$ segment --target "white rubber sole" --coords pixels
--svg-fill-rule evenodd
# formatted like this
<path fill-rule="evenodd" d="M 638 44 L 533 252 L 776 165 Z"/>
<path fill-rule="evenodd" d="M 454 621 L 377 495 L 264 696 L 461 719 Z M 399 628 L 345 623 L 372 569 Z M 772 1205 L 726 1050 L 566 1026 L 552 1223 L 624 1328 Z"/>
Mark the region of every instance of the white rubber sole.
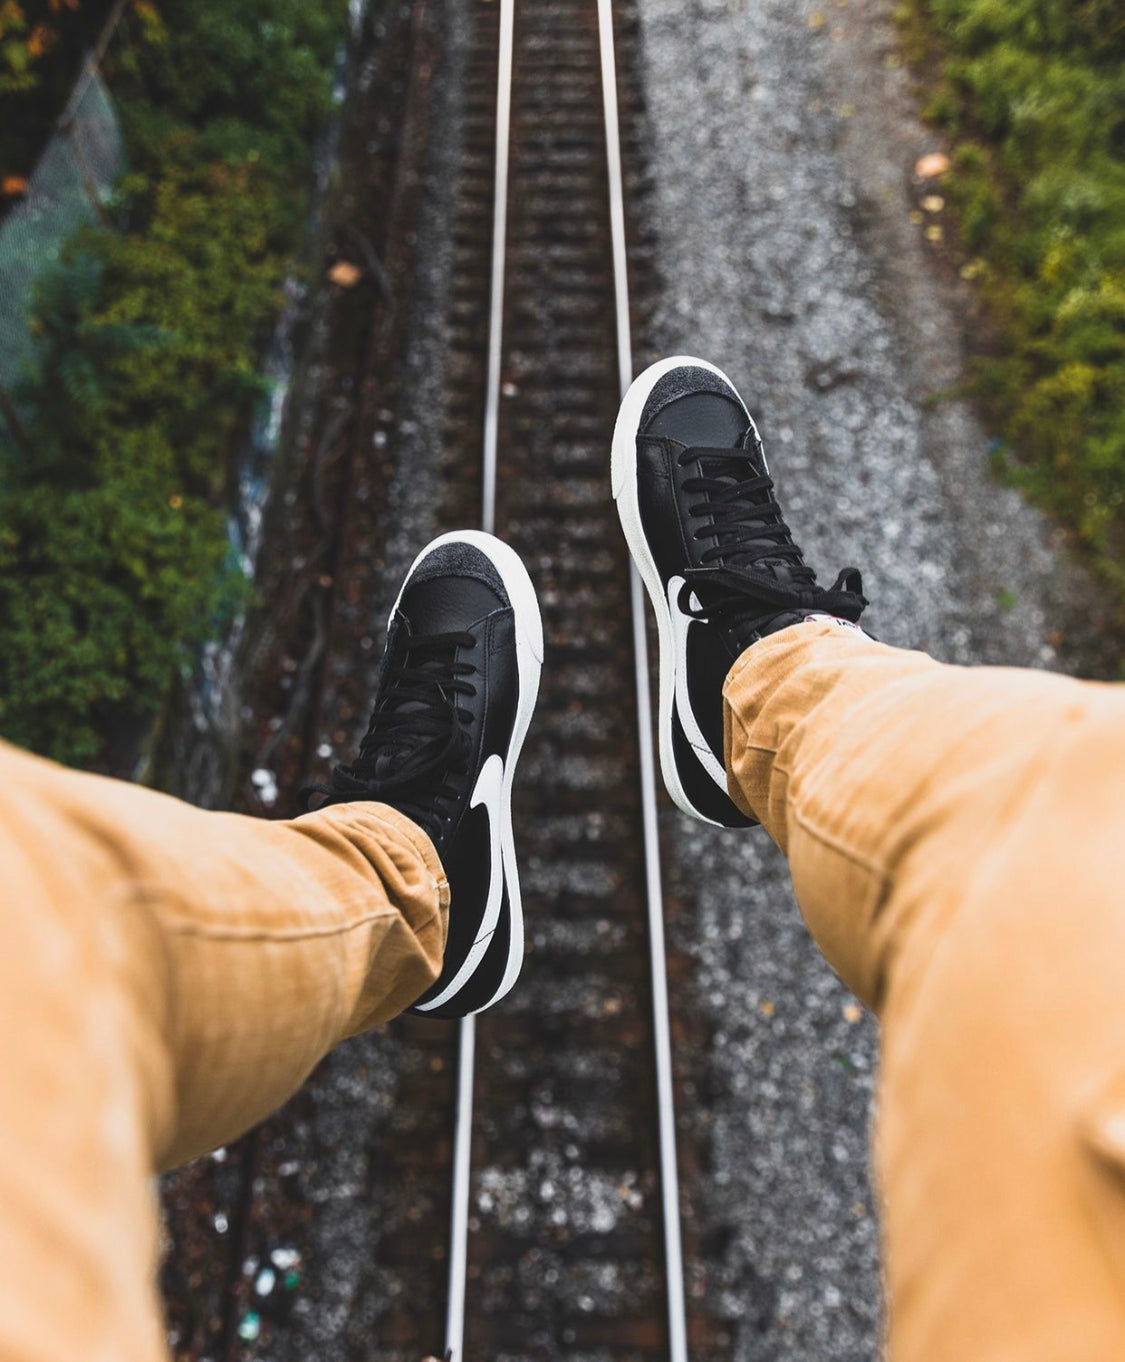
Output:
<path fill-rule="evenodd" d="M 627 543 L 656 616 L 659 648 L 659 703 L 658 718 L 659 752 L 662 775 L 670 797 L 681 810 L 712 826 L 724 826 L 697 809 L 683 788 L 676 765 L 672 733 L 672 721 L 676 687 L 676 656 L 673 621 L 657 567 L 653 558 L 641 522 L 637 476 L 636 440 L 643 410 L 657 382 L 672 370 L 687 366 L 704 369 L 716 375 L 738 393 L 728 376 L 714 365 L 693 356 L 672 356 L 650 366 L 633 381 L 624 398 L 615 424 L 611 461 L 612 492 Z M 754 425 L 747 411 L 747 422 Z"/>
<path fill-rule="evenodd" d="M 522 560 L 510 546 L 484 531 L 468 530 L 443 534 L 431 542 L 416 558 L 391 611 L 392 620 L 409 579 L 420 562 L 434 550 L 450 543 L 467 543 L 487 556 L 501 578 L 514 612 L 519 698 L 513 729 L 506 754 L 499 800 L 501 859 L 511 921 L 508 958 L 502 980 L 493 995 L 473 1011 L 478 1013 L 500 1001 L 511 989 L 520 975 L 524 954 L 524 927 L 511 812 L 512 792 L 515 771 L 537 701 L 544 649 L 542 622 L 536 592 Z M 476 940 L 456 973 L 439 995 L 416 1009 L 423 1013 L 453 1002 L 467 985 L 486 954 L 500 919 L 502 895 L 491 912 L 486 912 Z"/>

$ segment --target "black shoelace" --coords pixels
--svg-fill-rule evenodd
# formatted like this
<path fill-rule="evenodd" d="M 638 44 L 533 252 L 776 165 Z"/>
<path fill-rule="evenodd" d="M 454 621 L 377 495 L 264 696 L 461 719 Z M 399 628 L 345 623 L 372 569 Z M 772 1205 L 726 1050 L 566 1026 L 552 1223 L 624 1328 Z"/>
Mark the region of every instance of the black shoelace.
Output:
<path fill-rule="evenodd" d="M 727 627 L 748 627 L 775 615 L 804 611 L 819 611 L 856 621 L 866 606 L 859 570 L 850 567 L 842 571 L 831 588 L 821 588 L 794 541 L 775 496 L 773 478 L 759 471 L 746 449 L 695 447 L 683 450 L 678 459 L 681 466 L 698 461 L 704 474 L 684 481 L 684 492 L 701 499 L 688 506 L 688 514 L 704 520 L 692 533 L 695 539 L 716 541 L 701 554 L 702 567 L 687 569 L 678 604 L 683 613 Z"/>
<path fill-rule="evenodd" d="M 476 696 L 476 687 L 466 679 L 478 670 L 473 663 L 457 660 L 457 650 L 474 648 L 476 640 L 468 632 L 401 638 L 387 661 L 371 720 L 354 763 L 335 767 L 327 785 L 306 787 L 299 795 L 305 810 L 358 799 L 384 802 L 407 814 L 433 837 L 438 837 L 459 794 L 449 777 L 467 771 L 468 740 L 465 728 L 472 715 L 458 705 L 458 696 Z"/>

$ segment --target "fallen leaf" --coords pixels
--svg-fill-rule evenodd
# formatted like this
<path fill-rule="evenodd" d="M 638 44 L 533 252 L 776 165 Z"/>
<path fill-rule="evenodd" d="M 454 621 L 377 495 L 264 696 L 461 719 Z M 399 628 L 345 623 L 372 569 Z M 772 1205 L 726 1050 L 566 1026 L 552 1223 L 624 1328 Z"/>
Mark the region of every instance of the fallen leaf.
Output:
<path fill-rule="evenodd" d="M 7 197 L 13 197 L 27 193 L 29 186 L 27 178 L 17 176 L 6 176 L 0 183 L 0 193 Z"/>
<path fill-rule="evenodd" d="M 842 1012 L 844 1019 L 851 1024 L 858 1023 L 862 1016 L 862 1010 L 856 1003 L 848 1003 L 843 1006 Z"/>
<path fill-rule="evenodd" d="M 362 277 L 363 273 L 362 269 L 350 262 L 341 260 L 334 265 L 329 272 L 329 278 L 331 282 L 345 288 L 350 288 L 357 284 Z"/>
<path fill-rule="evenodd" d="M 939 195 L 927 195 L 922 200 L 922 206 L 925 211 L 931 213 L 936 213 L 940 212 L 944 209 L 945 203 L 944 198 Z"/>
<path fill-rule="evenodd" d="M 817 30 L 823 27 L 826 22 L 826 15 L 821 11 L 815 11 L 809 15 L 808 22 L 809 29 Z"/>
<path fill-rule="evenodd" d="M 760 1005 L 759 1010 L 763 1016 L 769 1018 L 775 1014 L 775 1004 L 769 1000 L 765 1000 Z"/>
<path fill-rule="evenodd" d="M 933 152 L 922 157 L 917 161 L 914 169 L 916 177 L 923 179 L 932 179 L 945 174 L 950 168 L 950 158 L 942 152 Z"/>
<path fill-rule="evenodd" d="M 934 243 L 942 241 L 944 233 L 941 225 L 936 223 L 928 225 L 925 229 L 924 235 L 927 240 Z"/>

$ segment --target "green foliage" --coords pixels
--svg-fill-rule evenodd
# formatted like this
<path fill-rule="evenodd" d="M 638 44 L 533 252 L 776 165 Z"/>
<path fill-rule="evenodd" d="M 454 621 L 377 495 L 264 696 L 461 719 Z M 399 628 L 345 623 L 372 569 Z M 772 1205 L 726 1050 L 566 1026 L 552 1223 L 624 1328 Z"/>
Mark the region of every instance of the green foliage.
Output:
<path fill-rule="evenodd" d="M 985 292 L 999 344 L 978 365 L 979 386 L 1019 459 L 1014 476 L 1040 500 L 1074 526 L 1100 566 L 1125 595 L 1125 255 L 1125 7 L 1117 0 L 911 0 L 916 29 L 934 37 L 944 59 L 929 113 L 947 128 L 955 147 L 947 190 L 960 211 L 963 238 L 976 257 L 971 270 Z"/>
<path fill-rule="evenodd" d="M 14 741 L 65 761 L 98 763 L 107 733 L 118 717 L 149 716 L 155 711 L 186 646 L 202 642 L 214 613 L 216 590 L 225 550 L 222 515 L 199 500 L 169 495 L 168 459 L 153 459 L 148 447 L 118 451 L 117 467 L 101 469 L 85 486 L 66 487 L 40 480 L 0 499 L 0 609 L 5 647 L 0 657 L 0 728 Z"/>
<path fill-rule="evenodd" d="M 143 49 L 124 53 L 123 62 L 130 69 L 136 93 L 122 101 L 132 145 L 144 156 L 155 139 L 158 146 L 171 120 L 200 130 L 204 156 L 243 156 L 256 149 L 261 160 L 280 170 L 304 170 L 311 144 L 331 105 L 331 75 L 334 53 L 342 37 L 346 6 L 341 0 L 241 0 L 235 5 L 214 0 L 161 0 L 159 11 L 163 26 Z"/>
<path fill-rule="evenodd" d="M 149 13 L 139 45 L 123 56 L 114 84 L 123 108 L 132 169 L 119 188 L 119 229 L 85 230 L 38 286 L 32 323 L 41 345 L 38 367 L 14 398 L 28 416 L 24 438 L 0 425 L 0 733 L 61 760 L 98 766 L 115 723 L 154 716 L 174 676 L 244 589 L 227 563 L 226 506 L 232 456 L 244 440 L 260 389 L 257 354 L 281 304 L 281 285 L 301 245 L 312 139 L 330 107 L 332 58 L 345 26 L 345 0 L 312 4 L 265 0 L 230 7 L 225 0 L 167 0 Z"/>

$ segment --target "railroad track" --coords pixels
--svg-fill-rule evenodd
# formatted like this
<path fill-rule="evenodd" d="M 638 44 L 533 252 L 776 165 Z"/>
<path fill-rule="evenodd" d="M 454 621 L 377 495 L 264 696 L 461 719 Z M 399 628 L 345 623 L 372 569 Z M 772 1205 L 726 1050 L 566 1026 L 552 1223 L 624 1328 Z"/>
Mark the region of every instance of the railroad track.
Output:
<path fill-rule="evenodd" d="M 483 430 L 482 523 L 501 532 L 525 558 L 542 596 L 549 652 L 538 719 L 527 749 L 519 828 L 533 947 L 520 990 L 498 1018 L 482 1018 L 478 1063 L 475 1023 L 462 1026 L 446 1345 L 451 1356 L 552 1355 L 608 1347 L 615 1356 L 685 1358 L 686 1347 L 659 864 L 649 732 L 647 650 L 640 597 L 622 549 L 607 485 L 607 436 L 632 369 L 613 19 L 610 4 L 584 0 L 501 0 L 495 39 L 483 13 L 474 50 L 496 51 L 491 175 L 486 175 L 490 62 L 473 84 L 471 171 L 459 221 L 459 268 L 468 286 L 490 280 L 482 426 L 461 418 L 449 435 L 468 459 Z M 464 354 L 465 414 L 473 413 L 479 327 L 471 327 Z M 469 1120 L 474 1089 L 480 1094 L 476 1140 Z"/>
<path fill-rule="evenodd" d="M 231 1246 L 223 1280 L 205 1279 L 222 1324 L 180 1351 L 183 1357 L 296 1357 L 285 1337 L 295 1303 L 276 1288 L 260 1301 L 254 1287 L 277 1245 L 302 1249 L 307 1303 L 337 1313 L 320 1331 L 349 1356 L 411 1362 L 452 1349 L 455 1361 L 679 1362 L 710 1338 L 707 1320 L 684 1312 L 661 910 L 643 617 L 609 490 L 609 437 L 631 359 L 614 45 L 628 91 L 636 30 L 608 0 L 471 0 L 460 167 L 453 199 L 453 280 L 445 326 L 449 341 L 441 461 L 441 529 L 484 522 L 523 555 L 542 598 L 547 651 L 539 706 L 517 777 L 517 834 L 530 950 L 519 985 L 503 1004 L 463 1031 L 412 1016 L 332 1057 L 307 1091 L 223 1165 L 188 1176 Z M 339 438 L 338 543 L 317 562 L 331 624 L 317 678 L 288 756 L 295 774 L 362 723 L 367 686 L 351 660 L 371 643 L 366 613 L 379 486 L 371 455 L 374 399 L 363 399 Z M 306 646 L 299 627 L 273 669 Z M 252 1319 L 268 1321 L 260 1353 Z M 344 385 L 349 393 L 371 381 L 365 372 Z M 205 1252 L 193 1248 L 197 1290 Z"/>

